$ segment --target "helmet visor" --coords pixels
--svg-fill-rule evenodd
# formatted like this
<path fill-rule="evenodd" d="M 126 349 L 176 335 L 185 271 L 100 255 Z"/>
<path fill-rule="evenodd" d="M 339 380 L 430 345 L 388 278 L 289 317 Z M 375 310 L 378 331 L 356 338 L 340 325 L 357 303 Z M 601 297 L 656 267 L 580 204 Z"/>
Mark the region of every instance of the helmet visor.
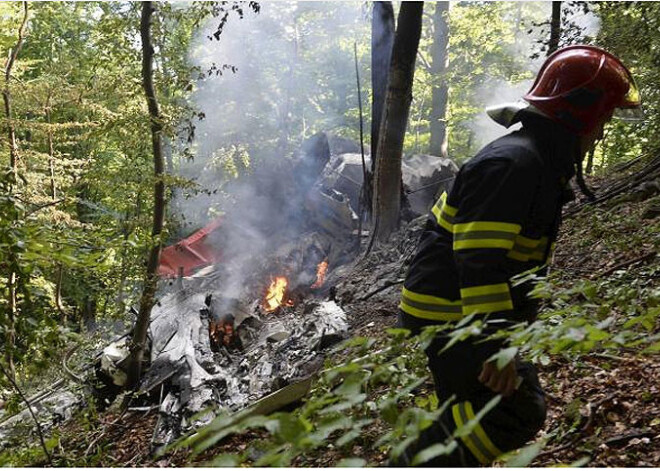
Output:
<path fill-rule="evenodd" d="M 613 117 L 625 121 L 635 122 L 636 121 L 641 121 L 644 117 L 644 113 L 641 106 L 641 98 L 639 89 L 631 73 L 626 69 L 629 88 L 626 94 L 623 98 L 620 105 L 614 110 Z"/>
<path fill-rule="evenodd" d="M 630 85 L 628 90 L 626 94 L 623 98 L 622 107 L 636 107 L 640 105 L 641 101 L 639 89 L 633 77 L 629 73 L 628 80 Z"/>

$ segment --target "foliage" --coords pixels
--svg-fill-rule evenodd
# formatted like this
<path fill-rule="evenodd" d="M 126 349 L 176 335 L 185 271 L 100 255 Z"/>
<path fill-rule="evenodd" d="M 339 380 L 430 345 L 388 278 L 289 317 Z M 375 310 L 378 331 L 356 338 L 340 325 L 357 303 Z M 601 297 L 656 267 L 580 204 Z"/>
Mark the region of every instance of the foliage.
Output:
<path fill-rule="evenodd" d="M 30 3 L 27 33 L 8 86 L 18 140 L 18 181 L 3 169 L 1 185 L 0 226 L 3 249 L 0 258 L 0 282 L 5 291 L 0 306 L 0 330 L 4 336 L 11 327 L 7 288 L 9 272 L 17 273 L 16 343 L 6 345 L 19 363 L 20 382 L 29 382 L 55 356 L 71 331 L 112 329 L 131 320 L 126 309 L 139 295 L 153 206 L 148 116 L 140 83 L 139 16 L 137 4 L 81 2 Z M 170 172 L 184 149 L 193 109 L 188 100 L 194 78 L 187 54 L 196 25 L 210 15 L 221 15 L 226 8 L 218 4 L 195 5 L 188 16 L 172 5 L 164 3 L 155 26 L 158 33 L 157 91 L 161 97 L 166 138 L 170 141 Z M 20 3 L 3 3 L 1 17 L 4 26 L 0 41 L 4 56 L 14 44 L 21 16 Z M 0 159 L 10 162 L 5 130 L 7 121 L 3 120 Z M 186 186 L 185 180 L 171 178 L 168 183 Z"/>
<path fill-rule="evenodd" d="M 606 137 L 600 150 L 601 170 L 605 170 L 610 166 L 623 162 L 644 152 L 652 153 L 657 150 L 658 136 L 660 132 L 660 122 L 658 118 L 658 90 L 656 85 L 660 74 L 658 55 L 659 40 L 655 32 L 660 21 L 660 7 L 654 2 L 619 3 L 615 2 L 600 2 L 595 5 L 601 21 L 601 28 L 597 38 L 597 44 L 607 49 L 622 59 L 633 75 L 640 90 L 645 116 L 643 121 L 638 123 L 627 123 L 615 120 L 606 132 Z"/>

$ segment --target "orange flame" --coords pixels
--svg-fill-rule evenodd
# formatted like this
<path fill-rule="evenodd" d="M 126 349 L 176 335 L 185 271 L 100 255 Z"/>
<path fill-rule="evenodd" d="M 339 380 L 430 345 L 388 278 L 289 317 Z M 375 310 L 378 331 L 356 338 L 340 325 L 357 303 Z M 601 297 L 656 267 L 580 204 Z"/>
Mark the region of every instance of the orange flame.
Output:
<path fill-rule="evenodd" d="M 285 300 L 286 291 L 288 286 L 288 281 L 286 277 L 281 276 L 275 278 L 271 283 L 268 289 L 265 300 L 264 307 L 268 313 L 277 310 L 277 308 L 283 305 L 292 306 L 293 302 Z"/>
<path fill-rule="evenodd" d="M 320 288 L 324 283 L 328 267 L 328 263 L 327 259 L 318 264 L 317 269 L 317 279 L 315 283 L 311 285 L 312 289 Z"/>

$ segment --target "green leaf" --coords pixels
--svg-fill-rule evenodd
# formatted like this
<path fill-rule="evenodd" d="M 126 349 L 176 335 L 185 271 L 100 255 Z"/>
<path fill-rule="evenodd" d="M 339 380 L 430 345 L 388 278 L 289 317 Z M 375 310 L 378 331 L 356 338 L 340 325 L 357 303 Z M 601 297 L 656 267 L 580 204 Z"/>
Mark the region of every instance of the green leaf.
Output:
<path fill-rule="evenodd" d="M 602 341 L 607 339 L 611 336 L 610 335 L 609 333 L 597 328 L 593 326 L 588 325 L 586 328 L 588 332 L 589 339 L 598 342 L 598 341 Z"/>
<path fill-rule="evenodd" d="M 282 440 L 289 443 L 295 443 L 310 431 L 311 427 L 307 421 L 288 413 L 281 413 L 273 415 L 274 420 L 277 424 L 271 424 L 271 431 Z"/>
<path fill-rule="evenodd" d="M 367 464 L 366 460 L 365 460 L 361 458 L 357 458 L 353 457 L 354 458 L 345 458 L 338 462 L 336 466 L 337 467 L 363 467 Z"/>
<path fill-rule="evenodd" d="M 354 430 L 352 429 L 347 432 L 340 437 L 340 438 L 336 440 L 336 445 L 340 447 L 347 445 L 356 439 L 360 437 L 361 433 L 360 430 Z"/>
<path fill-rule="evenodd" d="M 660 342 L 657 342 L 647 347 L 643 350 L 643 353 L 655 353 L 660 352 Z"/>
<path fill-rule="evenodd" d="M 518 347 L 507 347 L 509 348 L 502 349 L 498 352 L 491 356 L 487 361 L 497 361 L 496 365 L 499 370 L 501 370 L 509 364 L 514 358 L 518 352 Z"/>
<path fill-rule="evenodd" d="M 406 449 L 410 445 L 417 439 L 417 436 L 406 437 L 403 441 L 400 440 L 395 443 L 391 451 L 392 458 L 398 458 Z"/>
<path fill-rule="evenodd" d="M 363 371 L 362 371 L 352 374 L 345 378 L 341 385 L 335 389 L 335 393 L 341 396 L 349 398 L 357 395 L 361 393 L 362 389 L 365 379 L 368 375 Z"/>
<path fill-rule="evenodd" d="M 229 467 L 238 467 L 240 463 L 240 460 L 238 456 L 234 454 L 221 454 L 213 459 L 209 464 L 210 466 L 215 467 L 222 467 L 220 468 Z"/>
<path fill-rule="evenodd" d="M 256 461 L 255 466 L 260 467 L 268 466 L 279 467 L 288 467 L 289 464 L 292 457 L 291 450 L 286 447 L 289 445 L 284 445 L 270 450 L 263 456 Z"/>
<path fill-rule="evenodd" d="M 540 452 L 545 445 L 545 441 L 540 441 L 531 444 L 518 450 L 505 461 L 505 467 L 528 467 Z"/>
<path fill-rule="evenodd" d="M 437 443 L 427 448 L 416 454 L 412 462 L 412 466 L 417 466 L 439 456 L 451 454 L 458 446 L 457 441 L 453 440 L 447 444 Z"/>
<path fill-rule="evenodd" d="M 381 416 L 384 421 L 391 425 L 395 424 L 397 421 L 399 416 L 399 412 L 396 401 L 393 399 L 387 399 L 380 402 L 378 405 L 381 411 Z"/>
<path fill-rule="evenodd" d="M 569 464 L 567 467 L 583 467 L 588 464 L 591 460 L 592 458 L 589 456 L 585 456 Z"/>

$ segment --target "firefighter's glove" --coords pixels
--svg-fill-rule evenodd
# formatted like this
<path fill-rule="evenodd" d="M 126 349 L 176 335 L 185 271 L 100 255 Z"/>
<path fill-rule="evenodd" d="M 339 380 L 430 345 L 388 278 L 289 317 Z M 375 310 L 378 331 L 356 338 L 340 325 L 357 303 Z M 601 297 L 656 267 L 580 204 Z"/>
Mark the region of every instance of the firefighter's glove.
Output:
<path fill-rule="evenodd" d="M 516 390 L 520 383 L 516 369 L 516 363 L 513 359 L 501 370 L 499 370 L 495 361 L 485 362 L 478 379 L 486 386 L 494 392 L 500 394 L 505 397 L 510 396 Z"/>

